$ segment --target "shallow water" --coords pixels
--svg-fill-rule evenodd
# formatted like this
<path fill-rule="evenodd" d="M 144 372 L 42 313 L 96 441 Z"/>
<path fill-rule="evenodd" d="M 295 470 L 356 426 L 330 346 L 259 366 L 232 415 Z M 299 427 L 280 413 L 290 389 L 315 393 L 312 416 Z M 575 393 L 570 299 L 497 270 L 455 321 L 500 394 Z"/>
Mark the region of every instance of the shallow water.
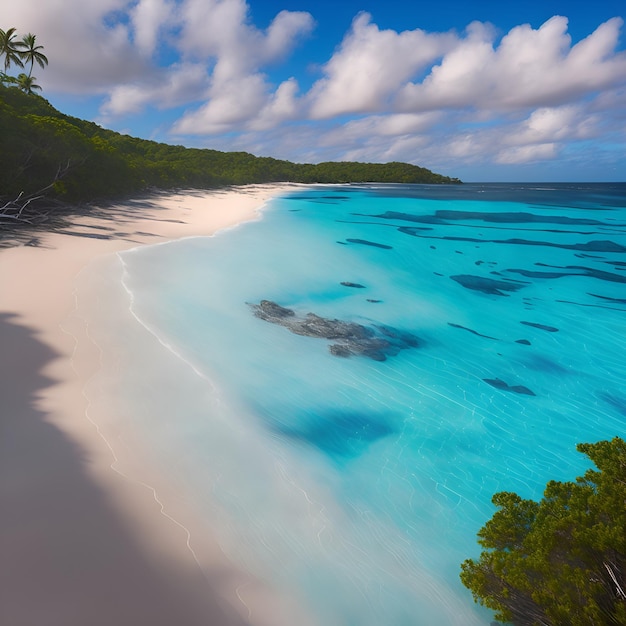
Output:
<path fill-rule="evenodd" d="M 134 374 L 117 383 L 116 394 L 146 443 L 180 489 L 212 522 L 229 557 L 258 577 L 298 601 L 319 625 L 489 624 L 490 614 L 477 607 L 458 579 L 460 562 L 479 553 L 475 533 L 492 514 L 491 495 L 498 490 L 516 491 L 524 497 L 539 498 L 548 479 L 571 480 L 588 467 L 575 448 L 576 443 L 623 435 L 626 412 L 626 187 L 622 185 L 467 185 L 450 187 L 391 185 L 316 187 L 272 201 L 260 220 L 210 238 L 195 238 L 122 252 L 123 280 L 137 333 L 149 330 L 154 340 L 149 360 L 133 354 Z M 294 311 L 294 319 L 309 313 L 359 324 L 375 335 L 393 336 L 392 346 L 369 356 L 334 357 L 327 339 L 299 335 L 255 316 L 253 306 L 266 298 Z"/>

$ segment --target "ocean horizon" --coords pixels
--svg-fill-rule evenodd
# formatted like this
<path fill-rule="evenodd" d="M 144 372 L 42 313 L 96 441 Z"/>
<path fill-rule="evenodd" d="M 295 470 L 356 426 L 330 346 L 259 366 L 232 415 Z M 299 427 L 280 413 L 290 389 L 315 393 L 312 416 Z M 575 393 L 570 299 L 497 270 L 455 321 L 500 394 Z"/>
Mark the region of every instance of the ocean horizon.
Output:
<path fill-rule="evenodd" d="M 623 381 L 626 377 L 626 184 L 616 183 L 463 184 L 459 185 L 316 185 L 289 192 L 269 202 L 258 219 L 209 237 L 195 237 L 123 251 L 99 278 L 115 291 L 116 316 L 88 311 L 92 336 L 99 345 L 124 344 L 86 390 L 94 403 L 102 390 L 180 495 L 209 523 L 225 553 L 235 564 L 299 604 L 314 624 L 374 626 L 489 625 L 492 613 L 476 605 L 459 579 L 461 561 L 479 556 L 476 533 L 495 511 L 490 499 L 497 491 L 514 491 L 525 498 L 539 499 L 548 480 L 573 480 L 590 466 L 575 444 L 622 436 L 626 407 Z"/>

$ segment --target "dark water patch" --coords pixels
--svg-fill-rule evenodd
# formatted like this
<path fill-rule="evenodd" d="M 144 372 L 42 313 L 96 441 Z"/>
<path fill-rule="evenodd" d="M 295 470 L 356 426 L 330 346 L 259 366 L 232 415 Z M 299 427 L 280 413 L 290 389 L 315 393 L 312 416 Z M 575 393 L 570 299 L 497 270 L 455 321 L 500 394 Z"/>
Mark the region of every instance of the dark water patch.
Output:
<path fill-rule="evenodd" d="M 620 207 L 626 207 L 626 183 L 551 183 L 547 185 L 539 185 L 535 183 L 465 183 L 461 185 L 402 185 L 397 188 L 389 187 L 378 189 L 371 189 L 371 194 L 378 194 L 384 197 L 411 197 L 421 199 L 492 202 L 516 202 L 541 208 L 561 211 L 565 206 L 569 210 L 581 209 L 592 210 L 597 213 L 605 213 Z"/>
<path fill-rule="evenodd" d="M 437 272 L 433 272 L 434 275 L 441 277 L 445 276 L 444 274 Z"/>
<path fill-rule="evenodd" d="M 515 341 L 515 343 L 516 343 L 529 346 L 531 345 L 531 342 L 529 340 L 525 339 L 520 339 Z"/>
<path fill-rule="evenodd" d="M 552 374 L 556 374 L 560 375 L 569 374 L 569 370 L 550 358 L 537 354 L 533 354 L 527 357 L 526 362 L 527 366 L 535 370 Z"/>
<path fill-rule="evenodd" d="M 555 327 L 538 323 L 526 321 L 520 321 L 521 324 L 532 327 L 549 332 L 559 332 L 559 329 Z"/>
<path fill-rule="evenodd" d="M 569 272 L 552 272 L 536 271 L 520 269 L 508 269 L 504 271 L 512 273 L 518 274 L 528 278 L 534 278 L 553 279 L 560 278 L 566 276 L 579 276 L 580 274 L 573 273 Z"/>
<path fill-rule="evenodd" d="M 483 379 L 483 381 L 492 386 L 500 390 L 505 391 L 526 395 L 535 396 L 536 394 L 531 390 L 529 388 L 522 385 L 510 385 L 504 381 L 498 378 L 493 379 Z"/>
<path fill-rule="evenodd" d="M 514 292 L 524 287 L 527 283 L 499 280 L 479 276 L 469 275 L 454 275 L 449 277 L 468 289 L 478 291 L 490 295 L 506 296 L 506 291 Z"/>
<path fill-rule="evenodd" d="M 375 324 L 368 326 L 336 319 L 324 318 L 310 312 L 303 316 L 297 316 L 295 311 L 268 300 L 263 300 L 258 304 L 250 304 L 255 316 L 265 321 L 279 325 L 298 335 L 330 340 L 334 342 L 328 347 L 332 355 L 340 357 L 361 356 L 377 361 L 385 361 L 388 357 L 397 355 L 401 350 L 418 347 L 420 343 L 415 335 L 389 326 Z"/>
<path fill-rule="evenodd" d="M 284 195 L 281 199 L 291 201 L 298 201 L 313 202 L 323 200 L 345 200 L 350 198 L 346 195 L 322 194 L 317 194 L 303 193 L 295 192 L 297 193 Z"/>
<path fill-rule="evenodd" d="M 597 304 L 584 303 L 572 301 L 564 300 L 557 300 L 554 302 L 580 306 L 580 307 L 595 308 L 609 310 L 617 311 L 626 312 L 626 309 L 624 309 L 608 306 Z"/>
<path fill-rule="evenodd" d="M 599 220 L 586 218 L 571 218 L 566 216 L 556 215 L 539 215 L 527 212 L 500 212 L 496 213 L 488 212 L 447 210 L 439 210 L 434 213 L 437 218 L 447 221 L 462 221 L 471 220 L 492 223 L 518 224 L 529 223 L 572 225 L 605 226 L 605 222 Z"/>
<path fill-rule="evenodd" d="M 582 253 L 577 253 L 573 256 L 575 256 L 579 258 L 585 258 L 600 259 L 604 259 L 607 257 L 596 255 L 594 255 Z"/>
<path fill-rule="evenodd" d="M 317 416 L 315 420 L 300 428 L 288 427 L 284 425 L 274 425 L 273 430 L 282 436 L 315 448 L 334 460 L 347 460 L 359 457 L 373 443 L 393 434 L 395 430 L 383 416 L 361 413 L 330 411 Z"/>
<path fill-rule="evenodd" d="M 541 278 L 552 279 L 573 276 L 596 278 L 597 279 L 609 282 L 626 283 L 626 276 L 583 266 L 551 266 L 543 264 L 536 264 L 545 267 L 567 270 L 563 272 L 554 272 L 534 271 L 522 269 L 508 269 L 507 272 L 518 274 L 531 278 Z"/>
<path fill-rule="evenodd" d="M 602 400 L 614 408 L 622 415 L 626 417 L 626 398 L 615 393 L 603 392 L 599 392 L 598 395 Z"/>
<path fill-rule="evenodd" d="M 465 330 L 477 336 L 484 338 L 495 340 L 497 341 L 498 339 L 494 337 L 488 336 L 480 333 L 474 330 L 455 323 L 448 322 L 448 325 L 454 328 Z"/>
<path fill-rule="evenodd" d="M 397 225 L 393 224 L 389 224 L 378 222 L 365 221 L 347 220 L 338 219 L 334 222 L 344 224 L 365 225 L 369 225 L 374 226 L 378 228 L 389 228 L 398 229 Z M 427 231 L 432 231 L 435 229 L 431 227 L 414 227 L 418 230 Z"/>
<path fill-rule="evenodd" d="M 414 227 L 399 227 L 398 231 L 408 235 L 426 239 L 435 239 L 449 241 L 459 241 L 479 243 L 483 244 L 488 243 L 510 245 L 519 245 L 543 247 L 550 247 L 571 250 L 580 250 L 619 253 L 626 253 L 626 247 L 609 240 L 593 240 L 585 243 L 569 244 L 560 244 L 555 242 L 526 240 L 517 238 L 501 240 L 493 240 L 454 236 L 437 236 L 420 234 L 418 229 Z"/>
<path fill-rule="evenodd" d="M 348 245 L 346 242 L 340 241 L 336 241 L 337 244 L 343 245 L 345 245 L 343 246 Z"/>
<path fill-rule="evenodd" d="M 604 300 L 610 301 L 615 303 L 626 304 L 626 298 L 616 298 L 590 293 L 588 291 L 588 295 Z"/>
<path fill-rule="evenodd" d="M 347 238 L 346 241 L 350 243 L 364 245 L 383 249 L 390 250 L 394 248 L 389 245 L 383 244 L 362 239 Z"/>
<path fill-rule="evenodd" d="M 389 211 L 379 214 L 360 216 L 367 217 L 373 217 L 386 220 L 407 221 L 417 223 L 444 225 L 450 222 L 458 222 L 477 221 L 500 224 L 550 224 L 596 226 L 605 226 L 614 227 L 623 225 L 617 224 L 608 224 L 600 220 L 585 218 L 571 218 L 566 216 L 552 215 L 541 215 L 525 212 L 502 212 L 498 213 L 469 211 L 445 210 L 438 210 L 430 215 L 417 215 L 403 212 Z"/>
<path fill-rule="evenodd" d="M 363 289 L 367 287 L 359 283 L 356 283 L 348 281 L 342 281 L 340 284 L 343 286 L 351 288 Z"/>
<path fill-rule="evenodd" d="M 434 230 L 432 229 L 428 229 L 416 227 L 400 227 L 396 230 L 405 234 L 418 237 L 422 236 L 426 238 L 433 239 L 442 239 L 442 237 L 432 236 L 426 236 L 420 235 L 420 233 L 429 230 Z"/>

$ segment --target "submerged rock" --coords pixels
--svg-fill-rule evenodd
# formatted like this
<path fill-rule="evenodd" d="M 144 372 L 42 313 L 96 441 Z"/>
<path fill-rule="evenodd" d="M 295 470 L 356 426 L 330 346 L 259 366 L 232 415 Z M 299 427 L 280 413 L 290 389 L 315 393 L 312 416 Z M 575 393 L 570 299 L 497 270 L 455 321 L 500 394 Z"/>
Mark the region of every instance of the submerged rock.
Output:
<path fill-rule="evenodd" d="M 473 275 L 454 275 L 449 277 L 464 287 L 471 290 L 479 291 L 486 294 L 493 295 L 506 296 L 506 292 L 514 292 L 523 288 L 528 283 L 524 283 L 517 281 L 503 280 L 499 280 Z"/>
<path fill-rule="evenodd" d="M 412 334 L 388 326 L 380 325 L 365 326 L 354 322 L 325 318 L 310 312 L 303 316 L 297 316 L 294 311 L 269 300 L 261 300 L 260 304 L 251 304 L 254 315 L 262 320 L 281 325 L 295 334 L 335 341 L 328 347 L 332 355 L 340 357 L 364 356 L 377 361 L 385 361 L 387 357 L 396 355 L 400 350 L 419 346 L 419 339 Z"/>
<path fill-rule="evenodd" d="M 483 379 L 483 381 L 492 386 L 500 390 L 526 395 L 535 396 L 536 394 L 531 390 L 529 388 L 522 385 L 510 385 L 504 381 L 498 378 L 493 379 Z"/>
<path fill-rule="evenodd" d="M 520 323 L 524 325 L 532 327 L 549 332 L 558 332 L 559 330 L 558 328 L 551 326 L 533 322 L 525 321 L 521 321 Z"/>
<path fill-rule="evenodd" d="M 255 305 L 257 309 L 255 313 L 257 317 L 270 321 L 282 319 L 286 317 L 294 316 L 295 314 L 293 310 L 281 306 L 269 300 L 261 300 L 259 305 Z"/>

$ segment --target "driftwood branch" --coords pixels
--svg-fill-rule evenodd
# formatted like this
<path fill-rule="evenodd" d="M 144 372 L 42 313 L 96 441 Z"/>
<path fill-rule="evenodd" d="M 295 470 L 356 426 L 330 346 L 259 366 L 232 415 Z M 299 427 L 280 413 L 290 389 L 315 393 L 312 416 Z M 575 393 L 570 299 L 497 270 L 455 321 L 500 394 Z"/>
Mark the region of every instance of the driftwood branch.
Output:
<path fill-rule="evenodd" d="M 60 163 L 52 181 L 42 188 L 27 195 L 22 191 L 16 198 L 5 201 L 4 205 L 0 207 L 0 225 L 7 224 L 26 224 L 31 225 L 48 221 L 54 213 L 58 213 L 59 209 L 67 208 L 71 205 L 55 199 L 46 197 L 46 192 L 50 191 L 58 181 L 62 179 L 74 166 L 70 158 L 64 163 Z"/>

